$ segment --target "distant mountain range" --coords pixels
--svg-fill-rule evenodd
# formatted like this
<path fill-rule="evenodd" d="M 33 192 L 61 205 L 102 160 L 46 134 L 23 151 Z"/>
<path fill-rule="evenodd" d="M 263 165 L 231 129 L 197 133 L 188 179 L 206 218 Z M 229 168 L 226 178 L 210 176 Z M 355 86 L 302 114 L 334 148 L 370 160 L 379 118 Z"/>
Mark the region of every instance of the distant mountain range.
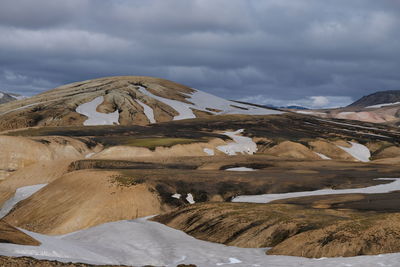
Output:
<path fill-rule="evenodd" d="M 7 93 L 2 91 L 0 91 L 0 104 L 1 104 L 13 101 L 18 100 L 25 98 L 25 97 L 18 94 L 11 93 Z"/>

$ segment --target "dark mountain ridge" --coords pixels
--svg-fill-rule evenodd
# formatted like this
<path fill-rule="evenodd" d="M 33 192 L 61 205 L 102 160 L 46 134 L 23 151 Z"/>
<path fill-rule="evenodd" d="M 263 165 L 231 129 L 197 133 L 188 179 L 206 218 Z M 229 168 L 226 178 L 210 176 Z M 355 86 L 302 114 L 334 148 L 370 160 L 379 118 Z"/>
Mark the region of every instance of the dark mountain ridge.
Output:
<path fill-rule="evenodd" d="M 364 96 L 355 102 L 349 105 L 348 107 L 364 107 L 382 104 L 400 102 L 400 90 L 389 90 L 387 91 L 381 91 L 365 96 Z"/>

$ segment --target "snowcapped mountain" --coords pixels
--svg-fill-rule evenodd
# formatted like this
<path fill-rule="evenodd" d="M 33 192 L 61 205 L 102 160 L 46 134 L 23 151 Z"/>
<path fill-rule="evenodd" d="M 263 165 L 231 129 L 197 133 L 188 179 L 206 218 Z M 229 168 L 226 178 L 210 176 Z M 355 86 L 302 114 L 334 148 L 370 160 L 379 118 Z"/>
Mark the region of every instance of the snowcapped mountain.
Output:
<path fill-rule="evenodd" d="M 16 103 L 9 103 L 0 107 L 0 129 L 6 129 L 35 126 L 103 125 L 144 125 L 152 123 L 229 114 L 263 115 L 280 114 L 280 111 L 252 105 L 230 101 L 180 84 L 158 78 L 131 76 L 123 76 L 121 77 L 110 77 L 68 84 Z"/>
<path fill-rule="evenodd" d="M 0 91 L 0 104 L 1 104 L 17 100 L 23 99 L 26 98 L 22 96 L 17 94 L 9 93 L 4 92 Z"/>
<path fill-rule="evenodd" d="M 329 118 L 353 120 L 376 123 L 381 123 L 400 126 L 400 90 L 395 91 L 383 91 L 374 93 L 363 97 L 346 107 L 340 108 L 319 110 L 297 111 L 295 112 L 299 113 L 312 115 L 325 118 Z"/>
<path fill-rule="evenodd" d="M 348 106 L 349 107 L 353 107 L 364 108 L 366 107 L 377 108 L 385 106 L 388 106 L 396 104 L 400 104 L 400 90 L 390 90 L 388 91 L 382 91 L 371 94 L 363 97 Z"/>

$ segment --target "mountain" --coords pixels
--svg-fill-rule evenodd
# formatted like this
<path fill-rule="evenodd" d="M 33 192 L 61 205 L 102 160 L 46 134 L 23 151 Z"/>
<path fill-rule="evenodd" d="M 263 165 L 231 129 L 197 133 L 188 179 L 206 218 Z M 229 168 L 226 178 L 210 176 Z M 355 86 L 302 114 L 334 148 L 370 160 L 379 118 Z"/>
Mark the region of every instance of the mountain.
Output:
<path fill-rule="evenodd" d="M 8 93 L 0 91 L 0 104 L 2 104 L 13 101 L 23 99 L 24 97 L 20 95 L 11 93 Z"/>
<path fill-rule="evenodd" d="M 42 266 L 65 266 L 61 261 L 70 266 L 86 266 L 78 263 L 135 266 L 218 266 L 228 264 L 239 266 L 315 266 L 315 259 L 304 258 L 336 257 L 317 261 L 322 266 L 358 265 L 364 259 L 372 266 L 398 264 L 400 256 L 400 199 L 400 129 L 389 125 L 318 117 L 315 110 L 284 111 L 243 102 L 233 102 L 169 81 L 156 78 L 128 76 L 103 78 L 66 85 L 30 98 L 1 105 L 0 125 L 4 131 L 0 133 L 0 256 L 0 263 L 12 262 L 10 266 L 27 263 Z M 351 257 L 363 254 L 369 257 Z M 388 109 L 384 107 L 369 110 Z"/>
<path fill-rule="evenodd" d="M 281 113 L 280 111 L 226 100 L 198 90 L 166 80 L 150 77 L 124 76 L 122 77 L 109 77 L 68 84 L 18 102 L 5 104 L 0 107 L 0 130 L 6 130 L 18 128 L 38 126 L 101 125 L 145 125 L 150 123 L 206 117 L 216 115 L 231 114 L 264 115 Z"/>
<path fill-rule="evenodd" d="M 400 126 L 400 90 L 395 91 L 383 91 L 374 93 L 363 97 L 346 107 L 340 108 L 318 110 L 300 111 L 295 111 L 299 113 L 312 115 L 324 118 L 328 118 L 352 120 L 367 122 L 388 124 L 391 125 Z"/>
<path fill-rule="evenodd" d="M 400 90 L 390 90 L 388 91 L 380 91 L 363 97 L 348 106 L 348 107 L 352 107 L 363 108 L 374 106 L 376 107 L 387 106 L 393 104 L 400 104 Z"/>

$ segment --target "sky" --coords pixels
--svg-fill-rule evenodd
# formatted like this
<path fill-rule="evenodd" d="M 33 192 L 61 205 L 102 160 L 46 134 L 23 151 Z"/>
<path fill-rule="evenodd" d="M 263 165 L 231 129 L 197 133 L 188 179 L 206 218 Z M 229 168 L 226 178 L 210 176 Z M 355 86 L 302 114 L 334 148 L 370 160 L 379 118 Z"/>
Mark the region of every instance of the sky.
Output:
<path fill-rule="evenodd" d="M 67 83 L 107 76 L 124 75 L 138 75 L 153 76 L 167 79 L 226 98 L 276 106 L 300 105 L 312 108 L 327 108 L 347 105 L 364 95 L 383 90 L 400 90 L 400 1 L 392 0 L 189 0 L 0 0 L 0 91 L 6 91 L 30 96 Z"/>

